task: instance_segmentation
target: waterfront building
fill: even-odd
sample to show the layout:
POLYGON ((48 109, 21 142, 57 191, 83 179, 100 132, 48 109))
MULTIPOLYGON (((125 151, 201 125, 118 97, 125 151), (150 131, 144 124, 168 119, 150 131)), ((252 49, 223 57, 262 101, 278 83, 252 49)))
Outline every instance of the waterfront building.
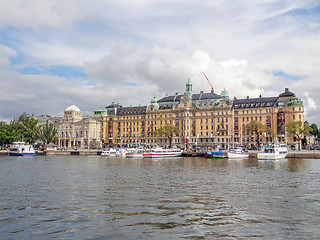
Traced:
POLYGON ((241 142, 252 146, 256 141, 256 136, 246 130, 245 127, 249 122, 254 120, 262 123, 262 125, 267 126, 267 130, 259 132, 259 142, 285 142, 294 143, 297 141, 294 137, 287 135, 284 126, 291 121, 300 121, 304 124, 304 110, 302 101, 298 99, 294 93, 290 92, 288 88, 285 88, 285 92, 276 97, 262 97, 261 95, 257 98, 234 99, 233 103, 234 123, 234 138, 235 142, 241 142))
POLYGON ((97 148, 101 147, 100 137, 101 121, 101 116, 97 120, 96 116, 82 116, 81 110, 73 104, 66 108, 64 112, 64 117, 55 122, 54 125, 57 130, 58 140, 58 147, 61 148, 97 148))
POLYGON ((239 99, 235 98, 231 100, 228 93, 224 89, 219 95, 212 90, 208 92, 193 93, 192 84, 189 79, 186 85, 186 92, 183 94, 168 95, 160 99, 155 96, 147 106, 137 106, 123 107, 118 103, 113 103, 102 110, 97 111, 97 114, 101 113, 102 125, 101 123, 102 142, 104 146, 111 145, 125 145, 129 146, 142 144, 149 146, 159 145, 162 146, 168 146, 170 141, 165 137, 157 136, 157 130, 167 124, 173 125, 179 127, 179 134, 173 137, 172 144, 184 148, 207 147, 217 146, 221 148, 227 148, 230 142, 234 142, 252 146, 256 144, 256 136, 245 130, 245 125, 254 120, 261 122, 268 130, 258 132, 260 142, 271 142, 276 141, 283 142, 287 141, 292 142, 296 140, 286 134, 282 126, 291 121, 299 121, 304 122, 304 113, 302 101, 297 98, 294 93, 290 92, 288 88, 278 96, 274 97, 264 97, 239 99))

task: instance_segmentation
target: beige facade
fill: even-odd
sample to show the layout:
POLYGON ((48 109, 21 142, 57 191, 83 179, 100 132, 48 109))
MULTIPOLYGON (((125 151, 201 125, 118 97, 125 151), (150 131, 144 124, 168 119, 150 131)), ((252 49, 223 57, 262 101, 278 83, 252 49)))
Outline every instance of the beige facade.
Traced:
POLYGON ((58 132, 58 148, 84 148, 88 149, 95 148, 100 148, 101 146, 100 138, 101 120, 90 117, 83 117, 81 112, 79 108, 74 105, 70 105, 64 112, 64 117, 58 121, 54 123, 56 128, 58 132))
POLYGON ((224 89, 219 96, 212 91, 207 93, 201 92, 196 94, 192 92, 192 85, 189 80, 186 85, 186 93, 179 95, 167 96, 161 99, 153 98, 148 106, 124 107, 114 103, 106 108, 102 113, 102 123, 101 128, 102 136, 102 143, 105 145, 136 145, 143 144, 149 146, 159 145, 164 146, 168 146, 169 142, 166 137, 157 136, 157 129, 169 124, 179 128, 179 135, 174 135, 172 143, 182 148, 207 147, 219 146, 221 148, 227 148, 230 143, 242 144, 249 146, 255 146, 258 137, 260 142, 275 142, 273 141, 294 143, 295 139, 285 133, 284 125, 291 121, 299 121, 304 122, 304 113, 302 101, 296 98, 295 94, 286 89, 285 92, 276 97, 266 97, 239 99, 230 99, 228 94, 224 89), (259 130, 259 137, 246 130, 245 126, 253 120, 260 122, 267 128, 259 130))

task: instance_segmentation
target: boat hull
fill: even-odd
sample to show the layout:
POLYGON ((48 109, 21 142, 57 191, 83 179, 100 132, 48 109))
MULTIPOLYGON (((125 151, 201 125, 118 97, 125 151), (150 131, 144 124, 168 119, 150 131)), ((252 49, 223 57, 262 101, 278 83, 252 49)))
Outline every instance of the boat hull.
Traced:
POLYGON ((178 157, 182 155, 182 153, 174 154, 158 154, 146 153, 142 155, 144 156, 142 157, 147 158, 159 158, 174 157, 178 157))
POLYGON ((228 157, 227 152, 223 151, 209 151, 208 153, 207 151, 204 157, 207 158, 226 158, 228 157))
POLYGON ((233 153, 228 153, 228 159, 247 159, 249 156, 249 154, 245 154, 233 153))
POLYGON ((36 154, 34 153, 19 153, 9 152, 9 155, 12 156, 33 156, 36 154))
POLYGON ((257 158, 259 160, 274 160, 283 159, 288 155, 286 154, 274 154, 262 153, 258 153, 257 158))
POLYGON ((125 157, 126 155, 126 158, 143 158, 143 153, 126 153, 125 157))

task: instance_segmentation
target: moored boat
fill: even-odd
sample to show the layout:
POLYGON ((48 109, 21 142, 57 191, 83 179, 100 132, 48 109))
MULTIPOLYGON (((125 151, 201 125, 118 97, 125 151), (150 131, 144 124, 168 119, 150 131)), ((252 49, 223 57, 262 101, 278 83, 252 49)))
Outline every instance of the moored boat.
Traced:
POLYGON ((119 157, 125 157, 127 152, 129 151, 125 148, 118 148, 120 149, 116 149, 116 156, 119 157))
POLYGON ((216 150, 212 151, 207 151, 204 156, 206 158, 227 158, 228 156, 226 151, 219 150, 216 150))
POLYGON ((144 154, 145 150, 140 148, 135 148, 131 149, 128 149, 127 154, 126 152, 126 157, 129 158, 142 158, 143 156, 143 152, 144 154))
POLYGON ((33 156, 35 155, 35 151, 33 147, 33 146, 30 145, 25 143, 26 142, 13 142, 13 144, 9 147, 8 154, 11 156, 33 156))
POLYGON ((172 157, 177 157, 182 155, 182 150, 180 149, 166 149, 159 147, 155 148, 153 148, 143 153, 143 157, 146 158, 155 158, 172 157))
POLYGON ((287 145, 283 144, 272 144, 270 145, 264 146, 262 147, 260 152, 258 152, 257 156, 258 160, 273 160, 282 159, 286 157, 288 153, 287 145))
POLYGON ((238 146, 239 147, 235 147, 227 152, 228 158, 229 159, 246 159, 250 156, 249 155, 245 148, 244 147, 238 146))
POLYGON ((101 154, 101 156, 116 156, 116 151, 117 153, 116 149, 112 148, 108 149, 104 149, 101 154))

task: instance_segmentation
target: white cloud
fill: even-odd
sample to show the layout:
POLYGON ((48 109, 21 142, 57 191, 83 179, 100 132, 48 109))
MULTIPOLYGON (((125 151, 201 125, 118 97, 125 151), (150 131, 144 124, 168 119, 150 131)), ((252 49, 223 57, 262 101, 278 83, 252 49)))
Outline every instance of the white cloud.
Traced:
POLYGON ((11 63, 10 58, 13 58, 17 56, 17 52, 12 49, 6 46, 0 44, 0 67, 4 65, 9 65, 11 63))
POLYGON ((2 0, 0 2, 1 6, 0 15, 0 27, 12 26, 17 28, 21 27, 26 28, 31 28, 37 30, 41 27, 56 27, 54 28, 68 27, 72 26, 73 21, 80 16, 79 11, 79 5, 78 1, 71 0, 67 1, 43 0, 14 0, 10 1, 2 0))
POLYGON ((167 93, 184 92, 188 77, 192 81, 194 92, 202 90, 210 91, 210 85, 201 72, 205 72, 217 93, 226 88, 230 95, 240 97, 276 96, 287 86, 304 100, 306 108, 306 119, 311 118, 317 121, 314 102, 320 102, 318 57, 320 53, 319 32, 319 15, 311 9, 318 3, 311 0, 302 1, 298 0, 269 0, 257 1, 251 0, 231 1, 227 0, 209 1, 194 1, 144 0, 134 1, 122 0, 118 1, 98 0, 93 3, 83 0, 58 1, 54 0, 0 0, 0 67, 0 84, 6 86, 0 90, 3 110, 0 111, 0 117, 14 115, 18 110, 39 113, 45 108, 52 116, 74 102, 84 111, 102 107, 115 100, 123 105, 136 104, 148 104, 152 96, 162 97, 167 93), (83 68, 88 77, 54 77, 55 73, 47 70, 56 66, 83 68), (23 73, 25 68, 37 69, 43 75, 31 75, 14 72, 14 68, 23 73), (274 71, 281 72, 284 76, 273 76, 274 71), (18 63, 10 66, 11 60, 16 58, 18 63))

